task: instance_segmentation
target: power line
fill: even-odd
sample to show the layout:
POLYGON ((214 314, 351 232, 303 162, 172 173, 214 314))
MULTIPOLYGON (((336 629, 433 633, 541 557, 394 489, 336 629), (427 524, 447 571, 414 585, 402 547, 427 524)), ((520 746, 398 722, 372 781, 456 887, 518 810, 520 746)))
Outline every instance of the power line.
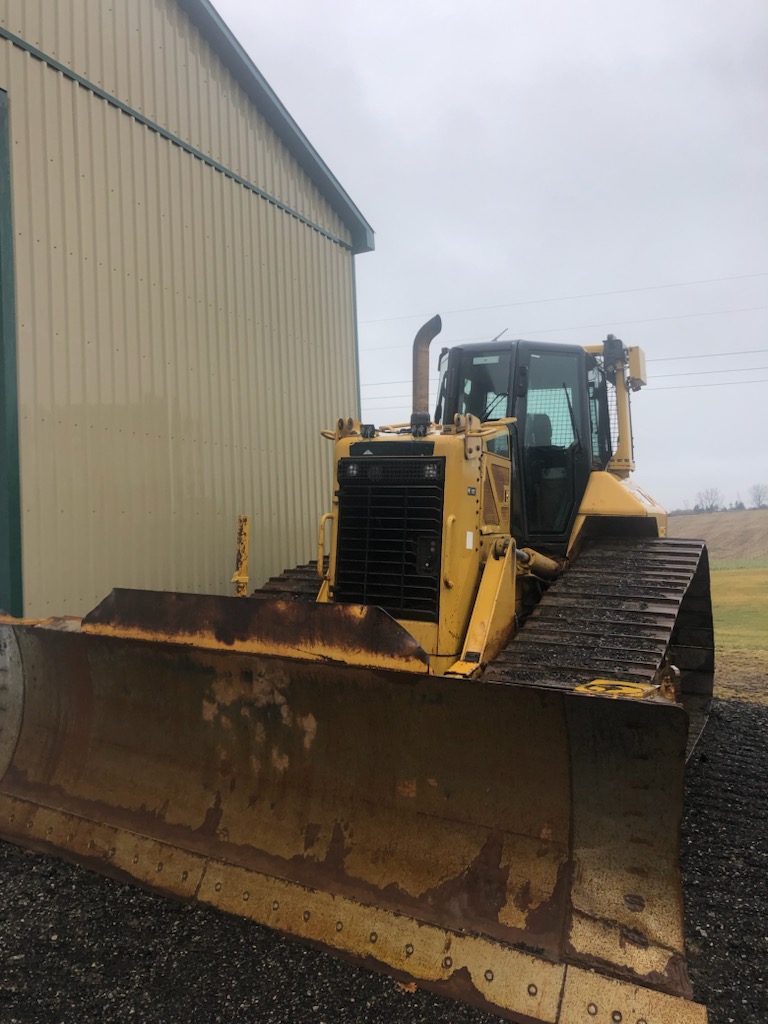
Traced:
MULTIPOLYGON (((650 386, 646 390, 656 392, 666 390, 675 390, 706 387, 723 387, 764 383, 768 383, 768 379, 757 379, 759 380, 710 382, 687 385, 676 385, 658 388, 650 386)), ((376 396, 365 400, 366 405, 374 401, 394 403, 401 401, 411 400, 412 395, 397 395, 395 396, 376 396)), ((682 375, 668 375, 671 376, 684 376, 682 375)), ((754 369, 765 369, 763 367, 754 369)))
POLYGON ((366 403, 375 402, 390 402, 400 400, 410 399, 412 395, 402 395, 389 396, 373 396, 364 400, 366 403))
POLYGON ((649 387, 647 390, 657 392, 667 390, 676 390, 693 388, 714 387, 723 387, 745 385, 764 383, 768 383, 768 378, 748 381, 718 382, 693 384, 691 385, 676 385, 667 387, 657 388, 649 387))
POLYGON ((697 375, 702 375, 761 371, 768 370, 768 366, 760 366, 758 367, 751 367, 737 368, 731 367, 714 370, 707 370, 655 375, 653 379, 664 379, 674 377, 697 375))
POLYGON ((768 349, 759 349, 755 350, 746 350, 734 352, 702 353, 700 354, 668 357, 656 357, 652 359, 648 359, 647 362, 673 361, 694 359, 715 358, 736 356, 754 354, 763 354, 768 352, 768 349))
MULTIPOLYGON (((411 384, 411 380, 404 379, 395 381, 379 382, 362 383, 360 387, 387 386, 391 386, 407 384, 411 384)), ((437 376, 430 376, 430 382, 434 383, 438 380, 437 376)))
MULTIPOLYGON (((567 332, 568 331, 623 326, 676 320, 766 310, 768 306, 762 305, 753 307, 741 307, 723 310, 682 314, 659 317, 620 321, 609 321, 558 328, 538 329, 527 328, 520 330, 520 334, 536 335, 567 332)), ((389 351, 405 349, 410 347, 410 343, 405 343, 401 345, 379 346, 361 349, 363 353, 378 351, 389 351)), ((463 339, 464 341, 481 340, 487 340, 484 338, 477 339, 463 339)), ((448 341, 446 345, 457 344, 457 341, 448 341)))
MULTIPOLYGON (((705 353, 693 355, 654 358, 645 360, 649 363, 653 362, 685 360, 730 357, 755 354, 765 354, 768 349, 756 349, 733 352, 705 353)), ((391 386, 410 384, 410 380, 405 379, 396 381, 374 382, 362 382, 360 387, 391 386)), ((722 368, 716 371, 691 371, 695 373, 715 372, 728 373, 730 368, 722 368)), ((429 377, 432 383, 437 381, 438 377, 433 375, 429 377)))
MULTIPOLYGON (((510 308, 522 306, 605 296, 636 293, 698 285, 759 278, 768 276, 767 272, 760 272, 751 274, 704 279, 682 282, 590 293, 515 301, 515 302, 449 310, 445 311, 446 315, 450 314, 510 308)), ((409 314, 361 321, 361 325, 427 317, 434 314, 409 314)))

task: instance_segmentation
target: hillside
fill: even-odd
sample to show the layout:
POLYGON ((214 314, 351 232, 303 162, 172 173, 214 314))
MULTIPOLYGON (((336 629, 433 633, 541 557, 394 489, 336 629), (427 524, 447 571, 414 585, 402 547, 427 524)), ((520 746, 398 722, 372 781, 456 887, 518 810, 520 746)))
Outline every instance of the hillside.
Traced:
POLYGON ((711 559, 719 561, 726 560, 761 559, 768 558, 768 509, 751 509, 747 510, 669 516, 668 536, 686 538, 699 538, 706 541, 711 559))

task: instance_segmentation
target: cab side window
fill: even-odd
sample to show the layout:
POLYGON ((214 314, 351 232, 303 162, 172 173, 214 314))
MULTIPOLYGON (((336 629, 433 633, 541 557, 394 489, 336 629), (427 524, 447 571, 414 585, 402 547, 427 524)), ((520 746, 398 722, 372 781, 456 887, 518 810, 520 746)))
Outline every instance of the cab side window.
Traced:
POLYGON ((568 353, 548 355, 544 358, 532 352, 530 363, 527 396, 527 408, 524 441, 525 446, 568 448, 578 440, 576 425, 581 419, 582 390, 580 386, 577 355, 568 353))

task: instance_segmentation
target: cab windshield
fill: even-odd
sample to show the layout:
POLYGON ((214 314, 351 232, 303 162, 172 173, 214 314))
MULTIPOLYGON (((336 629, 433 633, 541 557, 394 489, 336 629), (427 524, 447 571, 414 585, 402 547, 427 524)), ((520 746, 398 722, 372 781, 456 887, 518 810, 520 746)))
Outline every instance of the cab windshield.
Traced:
POLYGON ((456 413, 463 415, 471 414, 482 421, 496 420, 508 416, 512 353, 511 349, 484 351, 475 349, 462 351, 458 369, 458 379, 448 388, 448 352, 440 359, 439 374, 438 404, 435 418, 436 422, 449 422, 456 413), (455 408, 450 407, 455 401, 455 408))

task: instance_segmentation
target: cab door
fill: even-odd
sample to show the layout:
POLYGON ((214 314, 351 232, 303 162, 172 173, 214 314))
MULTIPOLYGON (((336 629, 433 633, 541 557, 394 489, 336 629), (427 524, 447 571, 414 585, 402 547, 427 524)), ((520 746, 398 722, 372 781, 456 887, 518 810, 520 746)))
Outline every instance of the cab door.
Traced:
POLYGON ((586 354, 581 348, 520 342, 514 388, 523 500, 528 545, 564 555, 575 518, 590 475, 592 463, 586 371, 586 354))

